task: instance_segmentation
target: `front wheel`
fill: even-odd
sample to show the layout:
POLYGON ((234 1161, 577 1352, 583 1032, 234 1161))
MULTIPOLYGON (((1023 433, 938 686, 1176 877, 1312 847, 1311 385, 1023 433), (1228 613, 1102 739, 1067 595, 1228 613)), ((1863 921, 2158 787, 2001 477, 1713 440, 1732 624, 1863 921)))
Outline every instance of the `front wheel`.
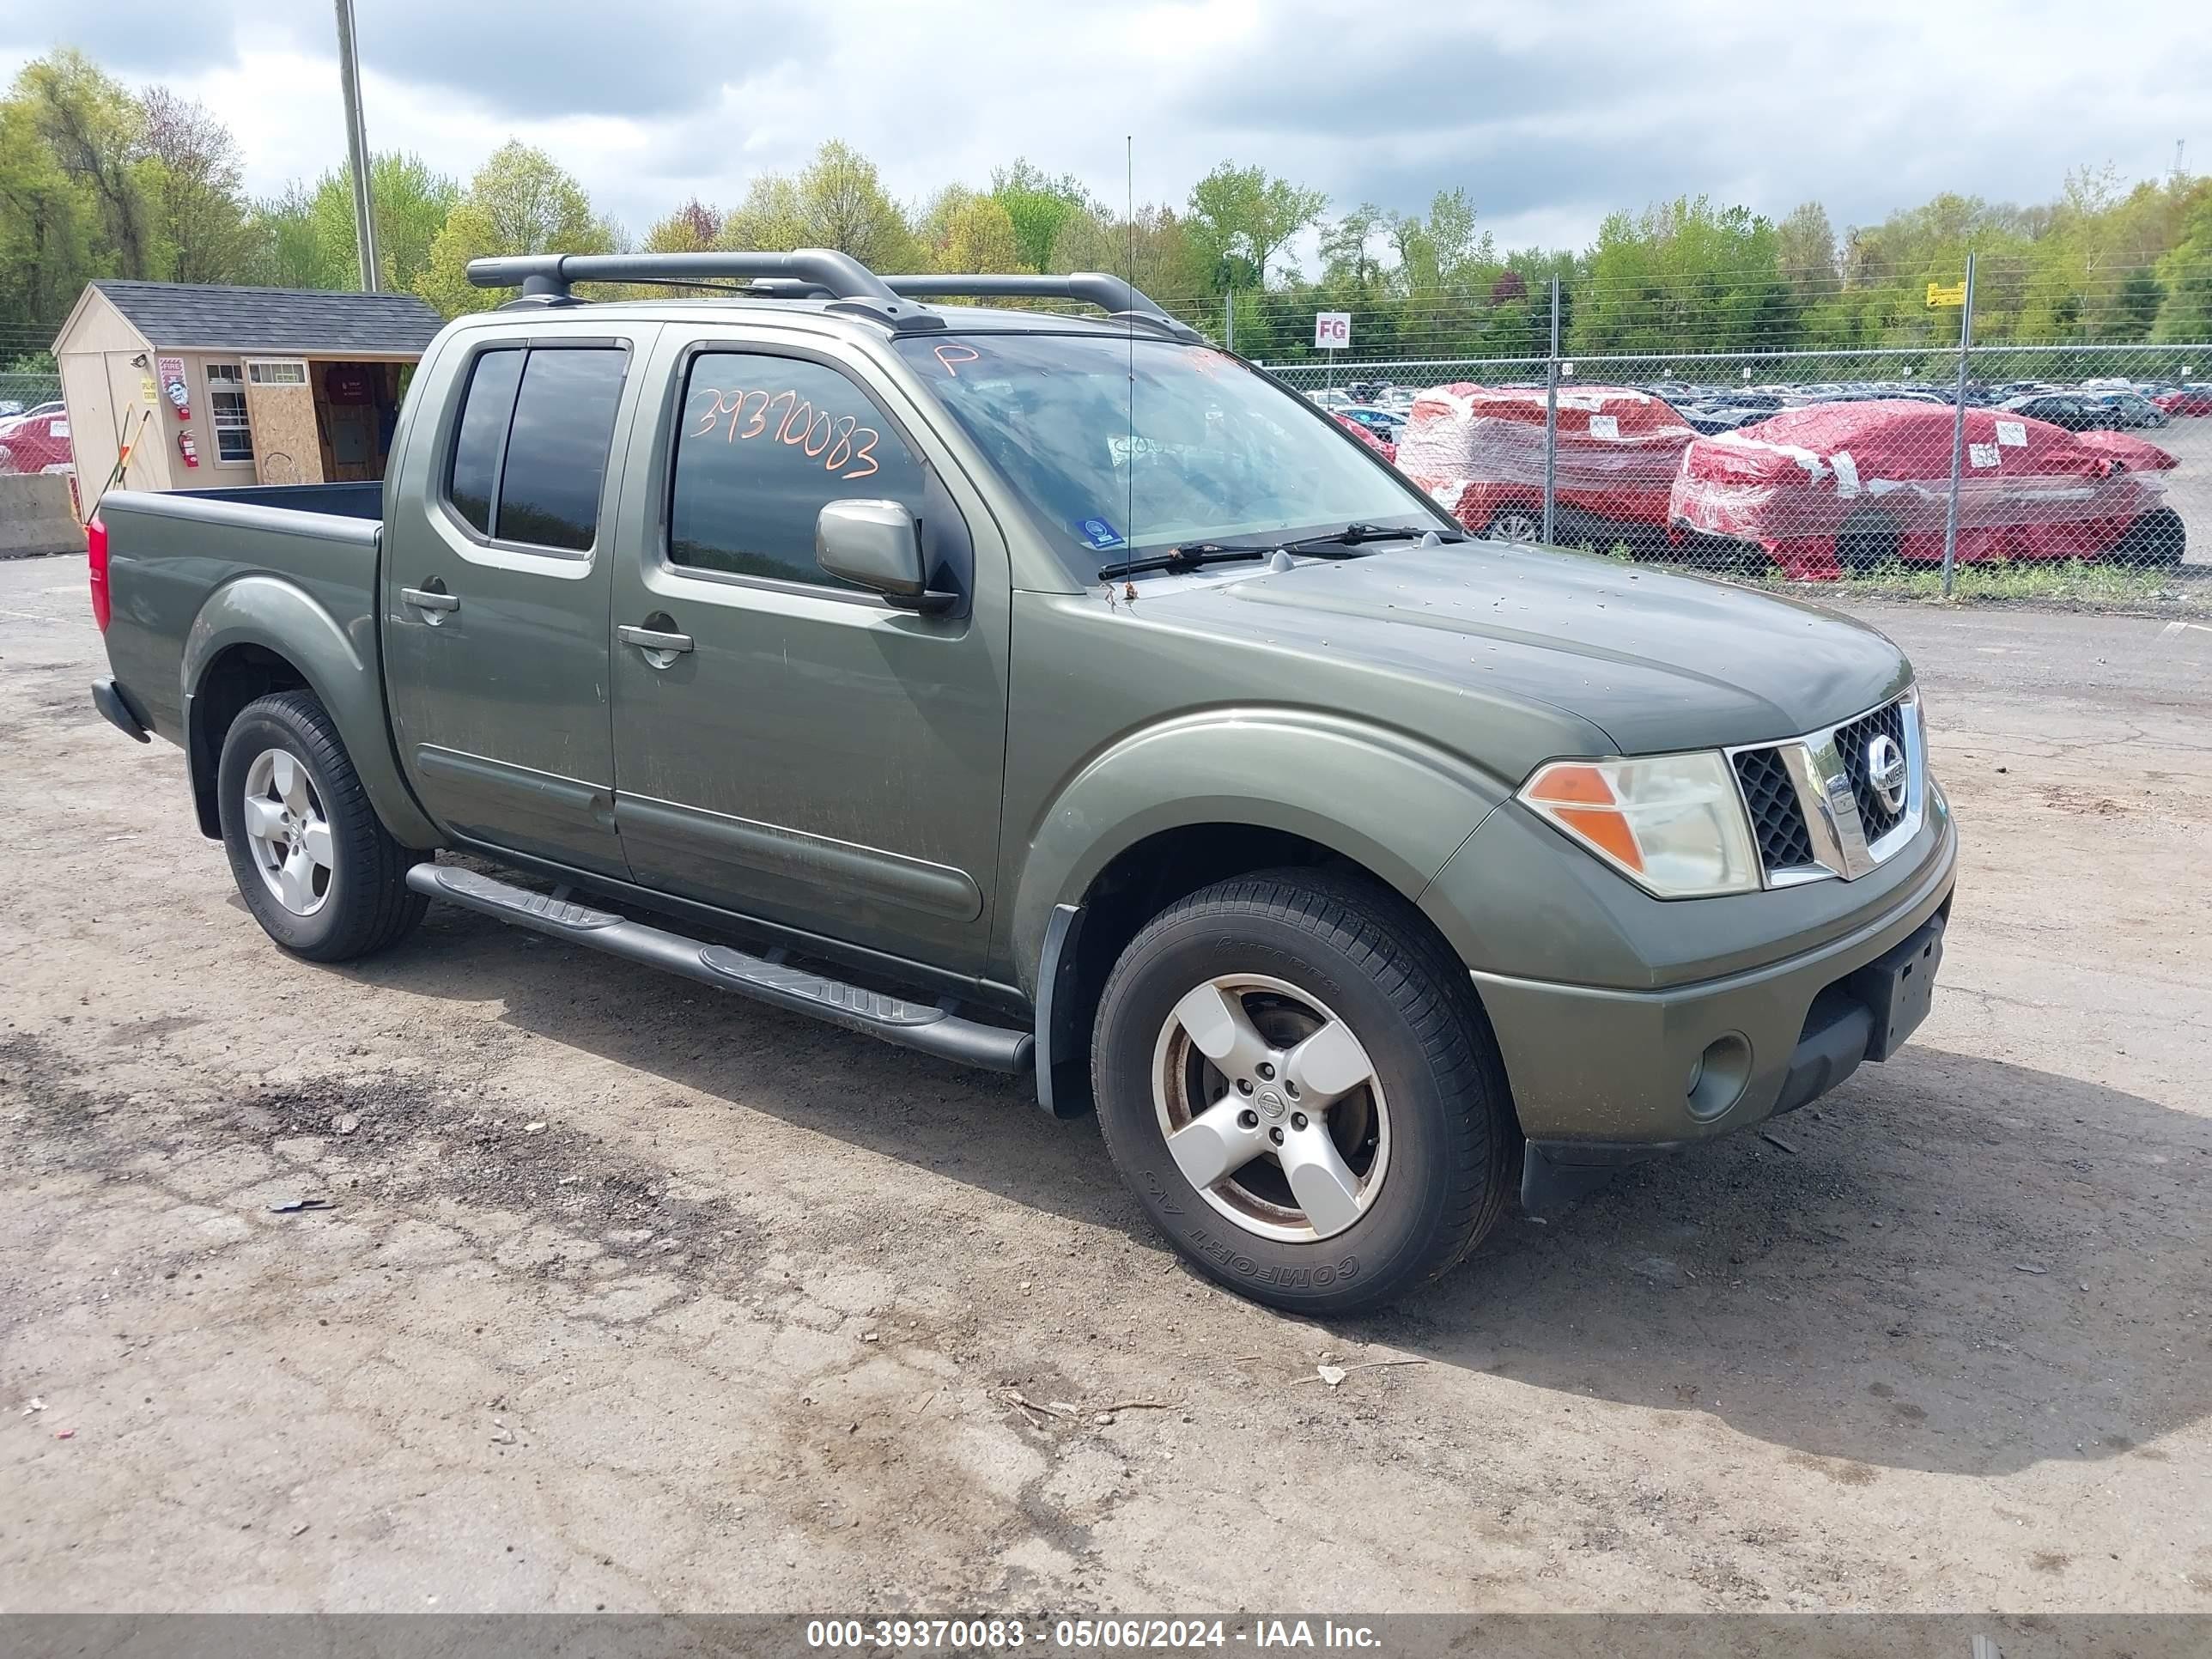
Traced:
POLYGON ((1398 896, 1365 881, 1304 869, 1236 878, 1201 890, 1164 911, 1138 934, 1109 977, 1094 1036, 1094 1088, 1109 1154, 1156 1224, 1200 1271, 1242 1294, 1290 1311, 1334 1316, 1379 1305, 1455 1265, 1493 1224, 1508 1198, 1512 1113, 1494 1040, 1463 969, 1398 896))
POLYGON ((288 951, 314 962, 348 961, 386 947, 419 922, 428 901, 405 886, 406 871, 420 857, 398 846, 378 818, 327 711, 310 691, 295 690, 261 697, 241 711, 226 732, 218 769, 218 805, 224 844, 242 899, 271 939, 288 951))
POLYGON ((2171 508, 2160 507, 2137 517, 2105 556, 2110 562, 2140 568, 2172 568, 2183 562, 2187 532, 2183 520, 2171 508))

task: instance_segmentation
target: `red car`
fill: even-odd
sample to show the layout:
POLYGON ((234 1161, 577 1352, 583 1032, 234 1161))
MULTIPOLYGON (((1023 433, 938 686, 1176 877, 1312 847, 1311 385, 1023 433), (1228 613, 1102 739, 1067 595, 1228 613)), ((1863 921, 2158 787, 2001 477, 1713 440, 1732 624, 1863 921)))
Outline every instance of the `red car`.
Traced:
POLYGON ((2155 395, 2149 400, 2170 416, 2212 416, 2212 386, 2189 386, 2155 395))
MULTIPOLYGON (((1541 534, 1547 397, 1544 388, 1492 388, 1458 382, 1418 393, 1398 447, 1397 465, 1472 532, 1510 541, 1534 541, 1541 534)), ((1663 398, 1631 388, 1577 385, 1558 392, 1554 539, 1567 545, 1659 543, 1666 536, 1670 487, 1683 453, 1696 434, 1663 398)))
MULTIPOLYGON (((1811 405, 1691 444, 1671 494, 1670 523, 1678 541, 1714 538, 1764 550, 1790 578, 1830 580, 1888 562, 1936 563, 1942 558, 1955 412, 1948 407, 1900 399, 1811 405)), ((2184 524, 2165 503, 2160 472, 2176 464, 2170 453, 2130 434, 2075 433, 2002 410, 1967 410, 1956 550, 1960 562, 2104 557, 2138 564, 2177 564, 2184 550, 2184 524)))
POLYGON ((63 410, 24 416, 0 425, 0 473, 31 474, 70 471, 73 454, 68 415, 63 410))
POLYGON ((1397 448, 1395 444, 1379 437, 1364 424, 1352 420, 1340 412, 1333 416, 1337 422, 1367 447, 1381 453, 1387 460, 1395 460, 1397 448))

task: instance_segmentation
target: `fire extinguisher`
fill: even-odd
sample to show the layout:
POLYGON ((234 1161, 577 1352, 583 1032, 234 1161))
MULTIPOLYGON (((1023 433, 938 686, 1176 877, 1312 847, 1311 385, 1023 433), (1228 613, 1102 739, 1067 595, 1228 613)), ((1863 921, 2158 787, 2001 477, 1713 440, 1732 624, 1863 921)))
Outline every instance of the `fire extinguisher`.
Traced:
POLYGON ((187 468, 196 469, 199 465, 196 447, 191 433, 188 430, 180 429, 178 433, 178 447, 187 468))

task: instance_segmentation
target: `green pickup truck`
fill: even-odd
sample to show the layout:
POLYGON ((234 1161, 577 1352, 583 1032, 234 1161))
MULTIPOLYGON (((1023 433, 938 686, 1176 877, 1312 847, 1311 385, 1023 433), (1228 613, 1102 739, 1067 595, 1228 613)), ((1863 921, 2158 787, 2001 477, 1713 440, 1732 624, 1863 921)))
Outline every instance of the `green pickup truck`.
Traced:
POLYGON ((1322 1315, 1377 1304, 1462 1260, 1514 1197, 1541 1212, 1631 1162, 1794 1109, 1899 1048, 1928 1010, 1954 879, 1956 833, 1926 763, 1923 708, 1905 656, 1860 623, 1762 593, 1565 552, 1468 539, 1431 500, 1327 416, 1112 277, 882 276, 833 252, 489 259, 471 276, 520 296, 446 328, 413 379, 383 484, 107 495, 90 533, 92 596, 112 671, 93 696, 113 725, 183 746, 202 832, 223 840, 245 903, 283 949, 326 963, 390 946, 438 899, 967 1065, 1033 1075, 1038 1104, 1060 1117, 1096 1111, 1109 1156, 1148 1215, 1200 1271, 1262 1302, 1322 1315), (665 286, 695 297, 583 303, 575 283, 665 286))

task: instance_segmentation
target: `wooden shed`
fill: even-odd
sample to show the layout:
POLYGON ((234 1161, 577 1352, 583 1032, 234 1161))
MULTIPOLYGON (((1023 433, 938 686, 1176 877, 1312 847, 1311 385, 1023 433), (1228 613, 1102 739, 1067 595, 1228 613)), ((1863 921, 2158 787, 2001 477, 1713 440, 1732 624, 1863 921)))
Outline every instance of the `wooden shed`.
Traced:
POLYGON ((381 478, 405 375, 442 325, 434 310, 415 295, 100 280, 88 283, 54 342, 68 413, 80 501, 89 504, 107 484, 123 445, 131 446, 122 484, 143 490, 381 478))

